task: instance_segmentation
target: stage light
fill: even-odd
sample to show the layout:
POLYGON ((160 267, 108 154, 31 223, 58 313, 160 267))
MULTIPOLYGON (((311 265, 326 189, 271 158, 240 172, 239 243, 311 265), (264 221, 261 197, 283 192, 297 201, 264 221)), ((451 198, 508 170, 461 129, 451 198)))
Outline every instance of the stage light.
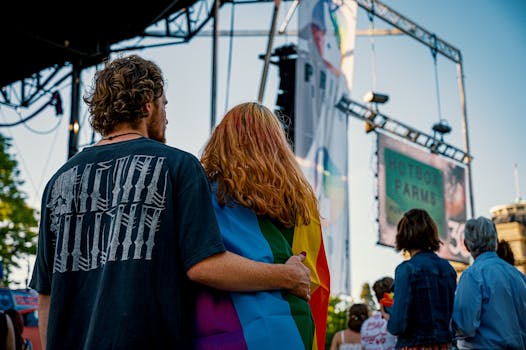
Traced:
POLYGON ((434 133, 433 138, 442 142, 444 141, 444 135, 450 132, 451 132, 452 128, 449 125, 445 119, 440 119, 438 123, 433 124, 432 129, 434 133), (437 137, 437 133, 438 135, 440 137, 437 137))
POLYGON ((368 121, 365 121, 364 126, 365 132, 368 133, 369 133, 375 130, 376 128, 376 126, 372 123, 368 121))
POLYGON ((59 92, 58 91, 54 91, 56 92, 53 92, 52 97, 50 103, 52 105, 56 108, 55 109, 56 116, 62 115, 63 113, 63 109, 61 96, 59 92))
POLYGON ((432 130, 442 135, 451 132, 452 128, 449 125, 446 120, 442 119, 440 121, 432 126, 432 130))
POLYGON ((376 126, 374 120, 377 114, 373 111, 369 111, 368 115, 366 117, 364 125, 366 134, 367 133, 369 133, 375 130, 376 128, 376 126))
POLYGON ((369 107, 370 114, 367 118, 369 119, 365 121, 365 133, 369 133, 375 130, 376 126, 374 120, 378 112, 378 104, 382 104, 388 101, 389 96, 385 94, 376 93, 372 91, 369 92, 364 95, 364 101, 372 104, 372 107, 369 107))
POLYGON ((366 93, 364 97, 364 101, 370 103, 377 103, 382 104, 387 102, 389 98, 389 96, 385 94, 376 93, 376 92, 371 91, 367 93, 366 93))

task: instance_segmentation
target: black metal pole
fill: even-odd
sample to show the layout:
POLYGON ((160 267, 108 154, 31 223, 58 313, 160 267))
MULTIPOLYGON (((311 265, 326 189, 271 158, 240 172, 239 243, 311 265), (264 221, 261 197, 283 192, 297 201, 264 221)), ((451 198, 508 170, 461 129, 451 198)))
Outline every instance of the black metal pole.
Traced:
POLYGON ((79 124, 80 98, 80 86, 81 68, 74 63, 72 73, 71 96, 71 113, 69 127, 68 159, 75 155, 78 151, 78 138, 80 125, 79 124))
POLYGON ((266 84, 267 77, 271 54, 272 52, 273 42, 275 35, 275 30, 277 22, 278 14, 281 0, 274 0, 274 8, 271 25, 271 29, 270 29, 265 59, 262 76, 260 83, 259 91, 258 96, 258 102, 261 103, 263 102, 264 93, 266 84))
POLYGON ((217 88, 217 67, 218 33, 218 20, 220 0, 215 0, 214 5, 214 13, 213 32, 212 55, 212 70, 211 93, 211 122, 210 129, 212 133, 216 123, 216 110, 217 88))
POLYGON ((472 159, 470 151, 470 147, 468 129, 467 111, 465 94, 464 77, 463 69, 462 64, 462 59, 459 53, 459 62, 457 63, 458 81, 460 93, 460 98, 462 113, 462 128, 464 144, 464 149, 466 154, 468 154, 468 160, 466 163, 467 176, 468 178, 469 196, 471 212, 470 213, 472 218, 476 217, 475 216, 475 212, 474 193, 472 177, 473 177, 472 170, 472 159))

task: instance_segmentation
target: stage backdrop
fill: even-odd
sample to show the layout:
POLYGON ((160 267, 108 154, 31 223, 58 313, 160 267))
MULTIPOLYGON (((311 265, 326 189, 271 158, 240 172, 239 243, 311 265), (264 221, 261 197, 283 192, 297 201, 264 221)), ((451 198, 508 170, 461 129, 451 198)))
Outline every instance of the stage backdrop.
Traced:
POLYGON ((405 211, 414 208, 420 208, 428 211, 437 224, 442 243, 439 255, 445 259, 469 263, 469 254, 463 244, 464 225, 466 220, 466 171, 463 165, 425 149, 382 133, 378 133, 378 193, 379 215, 379 243, 388 246, 395 246, 396 226, 405 211))
POLYGON ((324 240, 331 278, 331 294, 350 294, 349 224, 348 187, 348 161, 347 116, 334 107, 342 95, 350 93, 352 82, 357 5, 355 1, 326 1, 302 0, 298 10, 298 56, 296 64, 295 125, 295 152, 306 175, 314 187, 320 203, 324 240))

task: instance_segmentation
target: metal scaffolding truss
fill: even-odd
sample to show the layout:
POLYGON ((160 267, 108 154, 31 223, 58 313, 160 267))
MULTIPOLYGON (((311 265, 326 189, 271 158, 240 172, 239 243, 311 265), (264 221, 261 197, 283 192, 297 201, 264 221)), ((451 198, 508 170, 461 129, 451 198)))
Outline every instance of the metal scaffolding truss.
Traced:
MULTIPOLYGON (((181 9, 169 14, 171 8, 167 7, 166 12, 160 16, 164 17, 145 29, 141 35, 132 39, 142 44, 126 44, 131 41, 113 44, 110 48, 110 53, 187 43, 200 32, 209 20, 214 17, 215 0, 198 0, 181 9)), ((14 108, 28 108, 42 98, 48 97, 59 88, 60 84, 72 75, 73 66, 70 62, 63 65, 55 65, 14 83, 0 88, 0 104, 14 108)), ((261 0, 257 1, 247 0, 239 0, 235 1, 220 1, 221 6, 229 3, 234 4, 266 3, 272 0, 261 0)))
POLYGON ((471 156, 462 150, 454 146, 448 144, 434 137, 398 121, 350 99, 344 96, 340 100, 336 106, 341 111, 364 121, 369 124, 369 130, 375 130, 380 129, 428 149, 432 152, 449 158, 461 163, 468 164, 471 156))
MULTIPOLYGON (((353 0, 361 8, 429 47, 434 54, 438 53, 455 62, 457 66, 462 114, 462 126, 464 138, 464 151, 436 140, 432 137, 380 114, 373 115, 369 109, 353 101, 342 99, 339 105, 344 111, 358 117, 368 119, 376 126, 428 148, 436 144, 435 152, 466 164, 468 175, 471 207, 472 215, 474 211, 471 168, 470 163, 472 159, 470 155, 466 107, 464 89, 464 79, 461 54, 459 50, 429 31, 403 16, 388 6, 377 0, 353 0)), ((233 0, 229 1, 213 0, 199 0, 194 2, 188 0, 188 5, 177 10, 171 5, 136 38, 139 44, 130 44, 128 47, 126 42, 117 43, 111 46, 108 53, 130 50, 172 45, 189 42, 215 14, 219 7, 225 4, 243 4, 272 2, 274 0, 233 0)), ((79 66, 74 63, 61 66, 55 66, 34 74, 30 77, 4 87, 0 87, 0 103, 15 108, 22 107, 26 108, 44 96, 50 96, 65 79, 71 75, 72 79, 80 74, 79 70, 86 67, 79 66), (69 72, 63 72, 69 66, 69 72)), ((216 25, 214 24, 214 34, 219 36, 216 25)), ((78 117, 72 111, 72 121, 78 117)))
MULTIPOLYGON (((166 18, 157 22, 145 30, 142 37, 164 39, 160 45, 170 45, 183 43, 187 42, 195 36, 203 27, 209 19, 213 17, 214 5, 214 0, 198 0, 191 5, 180 10, 170 15, 166 18)), ((136 47, 131 48, 126 48, 126 50, 135 49, 136 47)))
MULTIPOLYGON (((448 152, 452 152, 453 157, 464 153, 462 160, 466 165, 470 201, 471 215, 475 216, 475 210, 474 206, 472 178, 470 150, 468 130, 467 113, 464 86, 464 78, 461 52, 456 48, 445 41, 439 38, 433 33, 427 30, 403 16, 388 6, 376 0, 353 0, 357 2, 358 6, 393 26, 425 45, 429 47, 434 55, 438 53, 455 62, 457 67, 462 117, 462 127, 464 142, 464 152, 451 146, 447 148, 448 152)), ((445 156, 452 158, 448 153, 445 156)))
MULTIPOLYGON (((199 32, 214 14, 214 0, 199 0, 158 21, 144 30, 143 34, 139 38, 149 39, 149 43, 144 45, 138 45, 122 46, 116 43, 109 52, 115 52, 142 49, 149 47, 173 45, 188 42, 199 32)), ((71 64, 56 65, 36 73, 29 77, 0 89, 0 103, 14 108, 30 106, 45 95, 50 94, 61 83, 71 75, 71 64)), ((381 2, 374 0, 355 0, 359 6, 421 42, 457 63, 461 62, 462 58, 459 50, 425 29, 411 21, 381 2)), ((237 4, 244 4, 270 2, 270 0, 239 0, 235 1, 221 1, 221 5, 226 3, 237 4)))
MULTIPOLYGON (((117 43, 111 46, 109 53, 152 47, 174 45, 188 42, 200 31, 209 19, 213 17, 214 0, 199 0, 158 21, 144 30, 143 34, 133 39, 148 39, 148 44, 123 46, 127 44, 117 43)), ((28 108, 42 98, 51 96, 67 78, 71 77, 74 67, 70 62, 63 65, 55 65, 33 74, 29 77, 0 88, 0 104, 15 108, 28 108)), ((136 40, 142 43, 144 40, 136 40)))
MULTIPOLYGON (((214 0, 199 0, 167 16, 145 29, 142 35, 137 38, 149 39, 148 44, 123 46, 119 44, 114 45, 109 52, 118 52, 160 46, 174 45, 188 42, 197 34, 214 15, 214 0)), ((71 64, 50 67, 20 81, 0 89, 0 103, 14 108, 21 107, 28 107, 43 96, 50 93, 71 74, 71 64)), ((411 21, 381 2, 374 0, 355 0, 360 7, 366 10, 405 33, 411 36, 457 63, 461 62, 461 56, 460 51, 435 35, 411 21)), ((233 1, 221 1, 220 6, 227 3, 236 4, 246 4, 271 2, 271 0, 237 0, 233 1)))
POLYGON ((71 76, 70 65, 66 64, 67 65, 56 65, 34 74, 30 77, 1 88, 0 91, 0 104, 8 106, 12 108, 27 108, 42 98, 46 97, 51 97, 56 90, 58 86, 71 76))
POLYGON ((460 51, 456 48, 445 41, 439 38, 433 33, 427 30, 403 16, 388 6, 376 0, 355 0, 359 6, 410 36, 433 49, 457 63, 461 63, 462 60, 460 51))

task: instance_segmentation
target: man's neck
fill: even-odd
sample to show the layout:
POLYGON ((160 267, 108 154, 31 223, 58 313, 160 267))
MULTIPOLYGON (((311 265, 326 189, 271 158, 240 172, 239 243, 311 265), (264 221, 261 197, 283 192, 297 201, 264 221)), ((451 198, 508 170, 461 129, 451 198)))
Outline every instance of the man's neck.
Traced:
POLYGON ((137 125, 132 125, 129 123, 122 123, 118 125, 110 132, 103 136, 103 138, 96 145, 100 145, 120 142, 143 137, 148 137, 148 133, 147 130, 146 125, 144 122, 137 125))

